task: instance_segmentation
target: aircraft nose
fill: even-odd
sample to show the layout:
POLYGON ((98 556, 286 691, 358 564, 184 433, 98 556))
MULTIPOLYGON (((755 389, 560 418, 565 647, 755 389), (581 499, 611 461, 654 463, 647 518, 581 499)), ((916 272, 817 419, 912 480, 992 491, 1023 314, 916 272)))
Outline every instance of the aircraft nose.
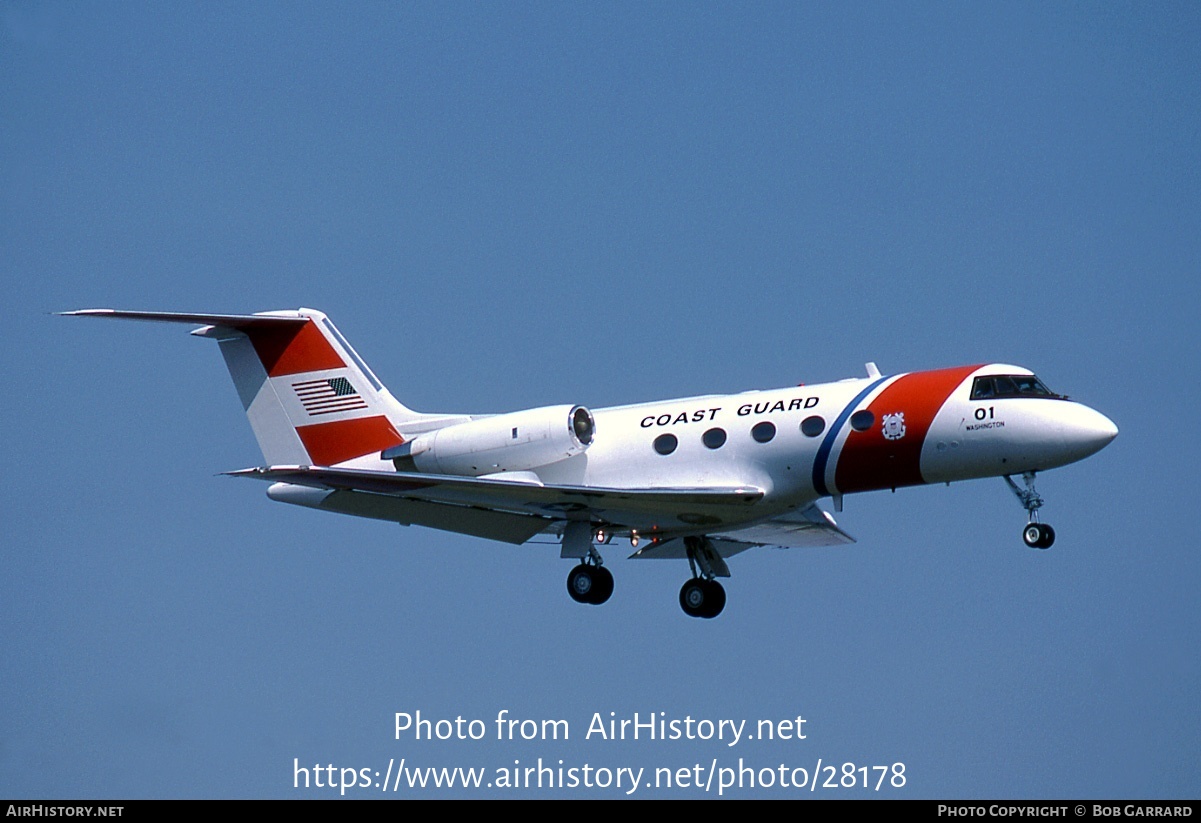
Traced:
POLYGON ((1114 422, 1096 410, 1080 405, 1072 416, 1069 438, 1072 442, 1072 446, 1083 456, 1094 454, 1110 443, 1118 435, 1118 428, 1114 422))

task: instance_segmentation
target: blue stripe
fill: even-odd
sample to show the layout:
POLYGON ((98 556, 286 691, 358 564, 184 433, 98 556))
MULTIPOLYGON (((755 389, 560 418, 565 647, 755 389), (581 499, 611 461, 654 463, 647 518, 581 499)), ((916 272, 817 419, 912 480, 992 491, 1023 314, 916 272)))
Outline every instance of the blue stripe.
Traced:
POLYGON ((832 495, 825 482, 826 467, 832 450, 839 433, 851 415, 854 408, 872 391, 882 383, 891 377, 886 375, 872 383, 861 392, 844 408, 828 431, 826 436, 821 445, 816 456, 813 469, 813 484, 816 491, 823 497, 832 495))

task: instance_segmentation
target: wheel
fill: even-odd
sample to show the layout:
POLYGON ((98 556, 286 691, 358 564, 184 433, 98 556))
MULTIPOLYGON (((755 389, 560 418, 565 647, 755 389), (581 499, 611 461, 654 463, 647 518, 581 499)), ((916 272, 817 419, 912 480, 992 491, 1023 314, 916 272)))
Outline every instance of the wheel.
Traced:
POLYGON ((594 605, 604 604, 610 597, 614 588, 614 579, 611 573, 606 568, 598 566, 590 569, 593 579, 592 586, 588 602, 594 605))
POLYGON ((704 617, 706 604, 711 595, 705 581, 700 578, 693 578, 685 582, 681 589, 679 598, 681 607, 686 614, 691 617, 704 617))
POLYGON ((1046 549, 1053 545, 1055 538, 1055 533, 1052 527, 1046 524, 1036 523, 1030 523, 1023 529, 1023 540, 1030 548, 1046 549))
POLYGON ((722 612, 726 603, 726 594, 723 587, 715 580, 709 580, 704 582, 708 590, 705 608, 702 616, 709 619, 716 617, 722 612))
POLYGON ((567 588, 572 599, 580 603, 590 603, 594 588, 596 583, 595 574, 596 567, 592 567, 585 564, 580 564, 572 569, 567 579, 567 588))
POLYGON ((724 589, 717 581, 698 578, 692 578, 683 585, 680 592, 680 604, 684 612, 689 616, 710 619, 717 616, 724 608, 726 601, 726 595, 724 589))

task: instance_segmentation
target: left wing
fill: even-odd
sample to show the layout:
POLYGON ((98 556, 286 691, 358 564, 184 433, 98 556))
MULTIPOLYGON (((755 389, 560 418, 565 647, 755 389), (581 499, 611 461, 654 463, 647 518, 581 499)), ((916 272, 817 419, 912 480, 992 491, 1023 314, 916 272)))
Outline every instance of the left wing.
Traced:
MULTIPOLYGON (((708 535, 716 552, 724 559, 753 547, 806 548, 852 544, 856 540, 840 528, 829 514, 813 503, 803 509, 740 528, 713 532, 708 535)), ((677 538, 648 544, 634 553, 631 558, 668 559, 684 559, 688 557, 683 539, 677 538)))
POLYGON ((716 532, 711 536, 725 540, 743 541, 759 545, 793 548, 804 548, 851 544, 857 542, 854 538, 839 527, 831 515, 813 503, 801 510, 783 515, 752 525, 730 531, 716 532))
POLYGON ((762 499, 765 491, 755 486, 633 489, 544 484, 517 480, 305 466, 274 466, 229 472, 233 476, 246 477, 334 492, 342 496, 303 504, 323 508, 334 508, 352 513, 346 492, 359 496, 354 506, 367 506, 374 501, 378 517, 519 543, 574 514, 584 513, 620 527, 650 531, 675 532, 732 528, 753 518, 753 505, 762 499), (479 522, 476 530, 454 528, 473 518, 479 522), (390 498, 416 505, 396 506, 378 498, 390 498), (395 517, 385 514, 390 508, 403 516, 395 517))

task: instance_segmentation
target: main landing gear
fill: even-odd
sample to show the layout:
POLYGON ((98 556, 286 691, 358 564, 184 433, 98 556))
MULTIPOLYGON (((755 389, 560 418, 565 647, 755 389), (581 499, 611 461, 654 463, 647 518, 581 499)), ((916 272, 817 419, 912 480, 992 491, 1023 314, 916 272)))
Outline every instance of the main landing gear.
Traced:
POLYGON ((567 578, 567 588, 571 597, 577 602, 595 605, 600 605, 608 600, 614 590, 614 579, 611 573, 602 566, 585 562, 578 565, 572 569, 567 578))
POLYGON ((688 616, 708 619, 716 617, 723 609, 726 602, 726 595, 723 587, 715 580, 709 580, 698 577, 693 577, 684 583, 680 591, 679 599, 681 607, 688 616))
MULTIPOLYGON (((570 596, 576 602, 594 605, 605 603, 610 597, 614 588, 614 577, 603 565, 603 561, 593 541, 603 544, 608 542, 609 532, 604 528, 594 530, 589 521, 571 521, 565 525, 560 555, 565 558, 577 558, 581 561, 570 572, 567 579, 567 588, 570 596)), ((716 577, 730 577, 728 566, 710 540, 703 536, 687 536, 682 539, 692 574, 680 590, 679 600, 682 610, 690 617, 711 619, 721 614, 726 602, 726 593, 716 577)))
POLYGON ((567 590, 575 602, 597 605, 604 604, 610 597, 614 588, 614 579, 611 573, 603 567, 603 560, 592 543, 594 535, 602 542, 606 542, 602 531, 594 534, 590 523, 586 521, 571 521, 564 528, 561 556, 580 558, 581 562, 570 571, 567 580, 567 590))
POLYGON ((1027 546, 1038 549, 1047 549, 1053 545, 1055 538, 1054 529, 1049 525, 1039 522, 1038 510, 1045 503, 1034 487, 1035 472, 1025 472, 1022 476, 1026 488, 1021 488, 1015 483, 1010 475, 1005 475, 1004 479, 1027 512, 1028 522, 1022 533, 1023 539, 1027 546))
POLYGON ((726 604, 726 595, 723 587, 714 577, 730 577, 728 566, 709 540, 704 537, 690 536, 684 538, 685 549, 693 577, 684 583, 679 598, 681 607, 687 616, 710 619, 720 614, 726 604))

